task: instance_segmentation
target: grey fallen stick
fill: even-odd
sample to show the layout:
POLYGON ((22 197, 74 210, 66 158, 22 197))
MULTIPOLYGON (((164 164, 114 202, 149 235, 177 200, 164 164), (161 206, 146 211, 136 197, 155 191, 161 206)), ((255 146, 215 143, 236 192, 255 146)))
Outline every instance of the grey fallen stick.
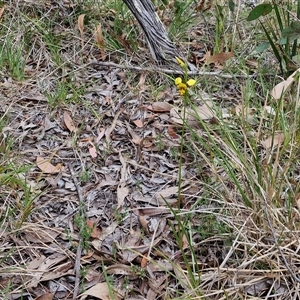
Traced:
MULTIPOLYGON (((151 1, 152 0, 122 0, 128 7, 138 21, 142 29, 145 34, 149 49, 152 57, 156 63, 161 64, 165 64, 169 62, 174 62, 177 64, 175 57, 179 57, 183 60, 181 56, 176 47, 170 39, 166 30, 164 26, 155 11, 155 8, 151 1)), ((189 65, 190 69, 192 67, 189 65)))

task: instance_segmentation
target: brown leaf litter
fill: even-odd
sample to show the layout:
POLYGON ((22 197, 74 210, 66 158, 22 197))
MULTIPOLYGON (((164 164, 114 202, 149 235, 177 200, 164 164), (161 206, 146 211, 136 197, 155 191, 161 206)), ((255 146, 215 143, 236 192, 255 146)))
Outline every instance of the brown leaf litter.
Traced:
MULTIPOLYGON (((59 21, 57 31, 64 35, 60 45, 66 61, 59 68, 51 59, 51 52, 32 23, 33 45, 27 63, 28 77, 20 84, 0 71, 1 81, 1 115, 7 114, 8 121, 1 133, 4 137, 10 136, 14 141, 8 162, 14 157, 16 163, 27 167, 26 180, 20 175, 9 191, 0 185, 0 217, 5 217, 0 230, 0 290, 9 289, 10 300, 23 298, 44 300, 59 299, 73 299, 78 276, 78 265, 82 269, 80 285, 84 290, 77 299, 171 299, 181 296, 188 297, 193 288, 189 275, 193 272, 199 291, 199 298, 220 299, 236 299, 240 297, 259 297, 275 291, 281 296, 292 290, 299 291, 299 284, 286 276, 287 271, 267 230, 258 228, 251 217, 254 211, 243 206, 241 201, 220 203, 213 188, 204 190, 216 178, 223 182, 222 169, 211 170, 209 162, 185 153, 180 198, 178 185, 179 161, 178 157, 183 119, 205 137, 200 126, 202 121, 208 122, 217 119, 217 110, 212 99, 195 99, 194 108, 187 110, 185 117, 175 88, 167 87, 160 91, 154 100, 152 82, 159 86, 161 78, 144 73, 138 76, 127 71, 104 67, 81 67, 84 61, 100 59, 122 60, 125 56, 113 55, 106 51, 103 34, 110 31, 105 26, 118 14, 112 10, 107 13, 107 20, 89 31, 84 22, 87 15, 80 15, 77 19, 78 33, 59 21), (21 185, 26 186, 34 197, 27 219, 16 229, 16 220, 27 210, 21 205, 26 197, 21 185), (58 82, 63 80, 70 85, 73 81, 77 84, 64 99, 55 99, 54 91, 58 82), (230 225, 234 232, 220 233, 219 223, 230 225), (190 229, 191 237, 185 234, 175 237, 174 233, 180 232, 180 225, 190 229), (85 89, 77 100, 69 101, 83 85, 85 89), (81 228, 84 224, 89 232, 85 242, 81 228), (49 98, 56 101, 54 106, 49 106, 49 98), (96 47, 89 39, 98 41, 96 47), (179 219, 174 217, 174 210, 178 213, 179 219), (194 215, 186 221, 192 210, 194 215)), ((61 18, 72 15, 75 4, 68 2, 42 2, 26 1, 21 5, 25 12, 33 5, 43 15, 56 8, 61 18)), ((299 264, 298 249, 298 236, 291 236, 283 224, 277 224, 276 229, 286 242, 285 254, 296 269, 299 264)), ((265 148, 279 146, 283 141, 281 132, 272 138, 268 137, 260 143, 265 148)), ((233 53, 222 53, 210 58, 212 63, 223 64, 233 53)), ((239 98, 231 81, 227 99, 239 98)), ((0 155, 7 146, 0 134, 0 155)), ((129 49, 127 38, 121 35, 117 38, 129 49)), ((6 12, 15 10, 8 5, 0 17, 2 23, 6 12)), ((234 199, 236 193, 234 184, 227 183, 234 199)), ((36 18, 36 10, 30 10, 32 18, 36 18)), ((188 143, 190 136, 186 135, 184 142, 188 143)), ((293 211, 296 220, 300 219, 298 214, 293 211)))

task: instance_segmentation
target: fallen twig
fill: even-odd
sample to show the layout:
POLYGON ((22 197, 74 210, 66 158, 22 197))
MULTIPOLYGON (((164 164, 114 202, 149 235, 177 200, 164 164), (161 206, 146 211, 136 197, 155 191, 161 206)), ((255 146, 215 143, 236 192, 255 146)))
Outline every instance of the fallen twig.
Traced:
MULTIPOLYGON (((79 293, 80 283, 80 263, 82 251, 82 247, 83 239, 82 234, 84 227, 85 224, 81 224, 80 228, 79 229, 79 240, 76 255, 75 265, 74 267, 75 279, 75 283, 73 295, 73 299, 76 299, 79 293)), ((69 169, 78 194, 80 206, 83 205, 84 201, 81 188, 80 189, 80 184, 76 177, 76 175, 72 166, 71 163, 68 166, 69 169)), ((84 219, 85 217, 85 210, 79 208, 79 213, 81 218, 84 219)))
MULTIPOLYGON (((153 68, 149 67, 141 67, 129 65, 125 65, 117 64, 113 62, 104 62, 98 61, 100 62, 91 62, 84 66, 93 65, 97 65, 116 68, 123 69, 130 69, 139 71, 144 72, 144 71, 153 72, 159 72, 167 74, 183 74, 183 70, 170 69, 154 67, 153 68)), ((250 75, 246 74, 237 74, 233 75, 227 74, 223 74, 220 72, 213 72, 193 71, 188 71, 187 74, 190 75, 208 76, 226 78, 252 78, 258 76, 255 74, 250 75)))

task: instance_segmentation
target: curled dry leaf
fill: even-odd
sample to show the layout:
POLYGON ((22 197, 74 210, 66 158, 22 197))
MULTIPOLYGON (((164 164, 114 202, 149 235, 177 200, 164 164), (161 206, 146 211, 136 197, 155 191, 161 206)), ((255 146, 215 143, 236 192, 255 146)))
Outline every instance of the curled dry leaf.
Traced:
POLYGON ((72 119, 67 111, 64 111, 64 122, 66 126, 70 132, 74 132, 76 131, 76 127, 75 127, 72 119))
POLYGON ((112 275, 127 275, 135 278, 136 274, 131 266, 123 264, 113 264, 115 265, 108 266, 106 269, 107 274, 112 275))
POLYGON ((220 64, 224 63, 224 62, 232 57, 233 57, 233 52, 222 52, 217 54, 216 54, 212 56, 208 56, 205 62, 207 64, 216 63, 220 64))
POLYGON ((92 147, 90 149, 89 147, 89 152, 92 158, 96 158, 97 156, 97 150, 94 144, 90 141, 89 142, 92 147))
POLYGON ((143 256, 141 262, 141 267, 144 268, 146 267, 149 260, 150 259, 145 256, 143 256))
POLYGON ((132 122, 138 127, 141 128, 145 125, 144 124, 142 120, 136 120, 132 122))
POLYGON ((48 293, 44 294, 36 298, 35 300, 52 300, 54 296, 55 295, 51 293, 48 293))
POLYGON ((300 211, 300 194, 299 192, 296 196, 296 205, 299 211, 300 211))
POLYGON ((170 112, 170 111, 173 107, 172 105, 166 102, 154 102, 152 105, 146 106, 147 109, 154 112, 170 112))
POLYGON ((3 14, 5 9, 6 9, 6 5, 4 5, 0 10, 0 20, 3 14))
POLYGON ((116 222, 112 222, 108 227, 104 228, 102 228, 101 233, 100 231, 98 239, 93 240, 91 243, 97 250, 101 249, 102 243, 106 237, 107 237, 114 232, 118 224, 116 222))
MULTIPOLYGON (((200 119, 203 120, 210 120, 214 118, 215 116, 213 111, 211 107, 211 104, 208 100, 206 104, 193 108, 195 109, 186 109, 186 116, 187 122, 190 126, 195 127, 199 126, 200 124, 200 119)), ((172 108, 170 112, 171 120, 174 122, 178 124, 183 124, 183 122, 184 112, 179 110, 178 108, 172 108)))
POLYGON ((124 182, 123 182, 119 184, 117 188, 117 194, 118 204, 117 208, 120 208, 123 204, 125 199, 129 193, 129 189, 128 188, 124 182))
POLYGON ((81 39, 82 45, 82 49, 84 46, 84 32, 83 34, 84 26, 84 20, 85 14, 81 14, 78 18, 78 28, 80 32, 81 39))
POLYGON ((155 196, 156 199, 162 199, 160 198, 164 199, 170 197, 172 195, 177 195, 178 191, 178 187, 176 186, 172 187, 169 187, 162 190, 158 192, 157 193, 155 196))
POLYGON ((88 290, 84 292, 84 293, 80 295, 83 296, 85 295, 94 297, 98 299, 105 300, 110 300, 111 298, 111 293, 113 297, 113 299, 118 300, 122 298, 119 295, 113 291, 111 286, 110 288, 106 282, 102 282, 97 284, 88 290))
POLYGON ((61 170, 62 166, 63 165, 59 164, 55 166, 50 163, 49 159, 44 157, 39 157, 39 155, 36 159, 36 161, 38 168, 44 172, 44 173, 51 174, 59 173, 61 170))
POLYGON ((117 208, 120 208, 123 204, 125 199, 129 193, 129 190, 127 186, 126 185, 126 171, 127 165, 125 160, 120 151, 119 155, 120 161, 122 165, 120 183, 117 188, 117 196, 118 204, 117 208))
POLYGON ((149 229, 148 231, 148 226, 149 222, 147 217, 142 215, 138 215, 138 218, 139 222, 144 230, 148 233, 149 229))
POLYGON ((272 146, 275 147, 281 144, 284 140, 284 135, 283 133, 279 133, 272 136, 270 137, 262 141, 261 140, 261 145, 266 149, 268 149, 272 147, 272 146))
POLYGON ((103 60, 104 62, 106 58, 106 54, 104 49, 105 45, 104 38, 103 40, 103 35, 102 30, 100 22, 96 27, 95 32, 95 38, 100 49, 101 55, 102 62, 103 60))
POLYGON ((288 89, 295 80, 299 75, 300 68, 299 68, 291 75, 285 80, 276 85, 273 89, 271 93, 272 97, 276 100, 279 100, 288 89))
POLYGON ((174 128, 174 126, 168 126, 168 130, 167 131, 169 135, 172 139, 177 139, 181 137, 176 133, 176 132, 174 128))
POLYGON ((86 221, 86 223, 87 227, 88 227, 92 230, 91 237, 96 238, 100 238, 101 234, 101 230, 97 227, 97 224, 91 220, 90 219, 86 221))
POLYGON ((275 116, 276 114, 276 112, 274 108, 270 106, 266 106, 263 108, 266 113, 270 115, 275 116))

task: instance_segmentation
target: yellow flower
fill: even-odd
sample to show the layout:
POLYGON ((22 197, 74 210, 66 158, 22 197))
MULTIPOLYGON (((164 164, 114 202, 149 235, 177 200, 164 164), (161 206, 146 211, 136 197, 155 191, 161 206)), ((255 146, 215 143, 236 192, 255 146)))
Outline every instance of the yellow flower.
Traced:
POLYGON ((185 67, 185 63, 180 59, 181 58, 175 57, 177 62, 181 67, 185 67))
POLYGON ((196 81, 194 79, 190 79, 187 81, 187 85, 190 87, 195 85, 196 81))
POLYGON ((180 77, 176 77, 178 78, 175 78, 175 85, 178 85, 182 83, 182 79, 180 77))
POLYGON ((177 86, 178 90, 180 95, 184 95, 187 89, 187 85, 183 83, 179 83, 177 86))
POLYGON ((178 77, 176 78, 175 79, 175 85, 176 85, 180 95, 183 96, 186 92, 187 88, 192 86, 195 85, 196 81, 193 79, 189 79, 185 84, 182 80, 182 78, 178 77))

